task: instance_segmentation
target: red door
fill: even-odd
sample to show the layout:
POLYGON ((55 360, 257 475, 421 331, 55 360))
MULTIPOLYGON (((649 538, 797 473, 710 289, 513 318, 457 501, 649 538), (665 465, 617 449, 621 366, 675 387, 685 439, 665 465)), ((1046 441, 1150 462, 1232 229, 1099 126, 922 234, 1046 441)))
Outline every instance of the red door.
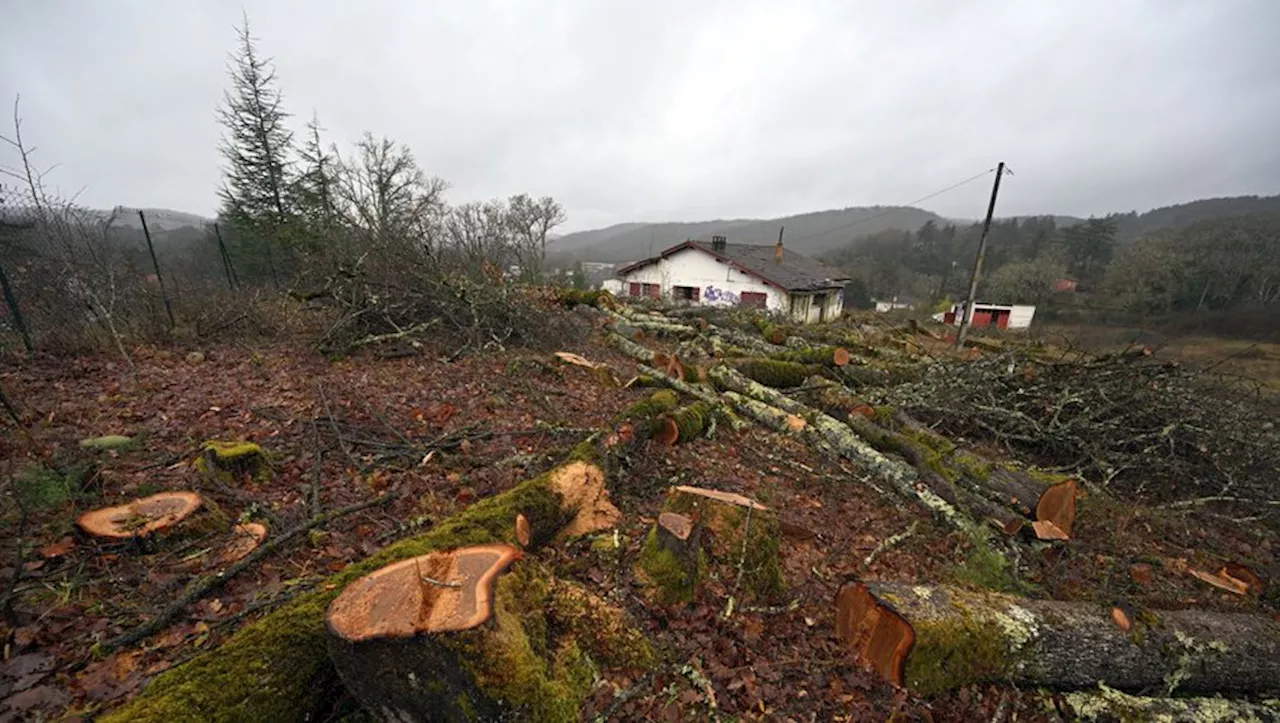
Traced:
POLYGON ((992 312, 989 310, 975 310, 972 319, 971 326, 987 326, 991 324, 992 318, 992 312))
POLYGON ((766 309, 767 294, 758 292, 741 292, 739 305, 742 307, 758 309, 762 310, 766 309))
POLYGON ((1001 329, 1007 329, 1011 312, 1007 311, 997 311, 995 314, 996 325, 1001 329))
POLYGON ((630 282, 629 285, 629 296, 633 297, 637 297, 641 295, 641 284, 637 282, 630 282))
POLYGON ((653 284, 649 286, 649 294, 650 298, 655 299, 660 299, 660 284, 653 284))

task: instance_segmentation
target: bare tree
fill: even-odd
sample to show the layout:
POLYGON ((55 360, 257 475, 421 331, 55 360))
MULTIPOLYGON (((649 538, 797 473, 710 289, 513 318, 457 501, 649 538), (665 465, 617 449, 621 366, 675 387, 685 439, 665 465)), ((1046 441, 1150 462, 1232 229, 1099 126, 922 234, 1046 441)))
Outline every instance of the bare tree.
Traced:
POLYGON ((393 241, 410 241, 430 252, 438 235, 446 209, 444 194, 449 185, 441 179, 427 176, 418 165, 410 149, 387 138, 376 139, 368 132, 357 145, 354 158, 341 162, 335 192, 339 208, 348 226, 359 231, 367 242, 383 244, 393 241))
POLYGON ((535 200, 526 194, 519 194, 510 198, 508 202, 509 210, 508 216, 520 257, 523 275, 530 277, 540 276, 545 259, 547 238, 552 229, 564 223, 566 218, 562 207, 551 196, 535 200))

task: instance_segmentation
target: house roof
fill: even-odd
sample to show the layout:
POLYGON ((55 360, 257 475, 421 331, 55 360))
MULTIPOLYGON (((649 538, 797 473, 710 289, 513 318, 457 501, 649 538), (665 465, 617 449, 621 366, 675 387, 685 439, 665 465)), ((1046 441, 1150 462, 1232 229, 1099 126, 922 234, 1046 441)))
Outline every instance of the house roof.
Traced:
POLYGON ((618 268, 615 273, 620 277, 688 249, 699 250, 773 285, 789 291, 814 290, 841 286, 851 277, 840 269, 798 253, 784 247, 781 262, 775 261, 775 245, 726 244, 722 250, 714 251, 710 243, 694 240, 690 240, 666 249, 657 256, 632 263, 618 268))

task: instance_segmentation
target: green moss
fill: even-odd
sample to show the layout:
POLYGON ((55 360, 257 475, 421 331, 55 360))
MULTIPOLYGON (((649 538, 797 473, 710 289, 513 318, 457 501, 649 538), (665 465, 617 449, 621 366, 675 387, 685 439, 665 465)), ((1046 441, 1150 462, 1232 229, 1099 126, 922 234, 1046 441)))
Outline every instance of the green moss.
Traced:
POLYGON ((748 359, 735 363, 734 367, 745 376, 768 387, 777 388, 793 388, 802 386, 807 378, 821 371, 821 367, 793 362, 770 359, 748 359))
POLYGON ((678 431, 678 443, 684 443, 700 438, 705 430, 713 412, 713 407, 708 403, 699 401, 674 411, 667 415, 675 424, 678 431))
POLYGON ((637 420, 647 420, 676 407, 678 403, 678 395, 670 389, 660 389, 647 398, 631 405, 616 417, 616 421, 637 420))
POLYGON ((1010 669, 1011 655, 1004 633, 999 626, 965 613, 958 617, 913 621, 917 638, 906 664, 905 683, 920 695, 927 696, 972 683, 999 679, 1010 669))
POLYGON ((711 532, 711 562, 717 568, 722 578, 741 588, 735 593, 741 599, 765 601, 776 597, 784 590, 779 554, 779 541, 782 537, 780 526, 775 515, 770 512, 752 511, 748 520, 748 509, 725 503, 708 503, 699 495, 677 494, 670 495, 663 509, 701 519, 700 524, 711 532))
POLYGON ((549 472, 496 496, 482 500, 423 534, 396 543, 330 577, 319 590, 303 596, 238 631, 222 646, 160 676, 134 701, 98 719, 104 723, 194 721, 301 720, 321 702, 315 692, 336 678, 326 651, 324 616, 327 606, 349 582, 393 562, 439 550, 484 543, 513 541, 515 514, 524 513, 535 532, 534 544, 542 544, 568 521, 559 495, 548 487, 549 472))
POLYGON ((98 437, 82 439, 79 444, 82 448, 98 450, 117 450, 126 449, 132 446, 134 442, 133 438, 122 435, 106 435, 98 437))
POLYGON ((231 484, 245 475, 262 480, 269 478, 271 473, 270 456, 260 445, 247 441, 227 442, 216 440, 209 440, 202 446, 200 455, 195 462, 196 469, 205 474, 216 474, 224 483, 231 484))
POLYGON ((705 557, 700 549, 693 569, 672 551, 664 548, 659 542, 656 527, 650 531, 641 551, 638 562, 639 568, 653 584, 659 601, 668 604, 692 601, 697 583, 701 578, 706 565, 705 557))
POLYGON ((964 563, 949 569, 949 577, 958 582, 974 587, 1003 592, 1027 592, 1028 586, 1015 578, 1012 565, 1006 556, 991 548, 991 534, 986 530, 981 528, 972 536, 972 547, 964 563))
POLYGON ((804 349, 791 349, 772 355, 775 359, 803 364, 820 365, 833 365, 837 347, 831 346, 821 346, 804 349))

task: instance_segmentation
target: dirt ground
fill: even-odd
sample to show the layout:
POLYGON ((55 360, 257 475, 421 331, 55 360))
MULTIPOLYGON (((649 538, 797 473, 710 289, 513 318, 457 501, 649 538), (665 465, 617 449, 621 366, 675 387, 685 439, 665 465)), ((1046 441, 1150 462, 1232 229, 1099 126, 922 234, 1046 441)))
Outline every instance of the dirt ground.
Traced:
MULTIPOLYGON (((134 371, 115 355, 5 360, 0 385, 18 409, 29 438, 7 423, 0 439, 0 476, 25 491, 25 516, 8 494, 3 506, 0 586, 15 589, 14 624, 1 627, 0 721, 87 719, 128 699, 157 674, 214 647, 236 630, 356 559, 550 467, 572 446, 651 390, 621 387, 635 366, 583 325, 581 339, 565 349, 611 365, 616 378, 556 362, 549 354, 517 351, 445 362, 425 357, 327 360, 301 342, 133 349, 134 371), (225 537, 212 536, 154 549, 90 542, 74 531, 80 512, 161 491, 195 489, 233 518, 262 520, 275 534, 307 520, 316 510, 334 510, 381 492, 397 492, 396 502, 343 517, 272 554, 191 607, 167 630, 109 655, 95 655, 94 645, 147 621, 194 580, 218 568, 225 537), (272 475, 219 486, 192 465, 203 443, 212 440, 254 440, 274 459, 272 475), (112 452, 83 449, 79 440, 110 434, 133 436, 133 446, 112 452), (75 485, 39 470, 88 466, 75 485)), ((1275 601, 1223 593, 1179 571, 1231 561, 1252 566, 1266 579, 1277 579, 1276 538, 1264 528, 1216 524, 1127 502, 1083 499, 1075 540, 1027 563, 1014 577, 924 512, 876 490, 866 472, 757 426, 674 447, 649 446, 610 486, 624 516, 615 563, 601 563, 586 540, 540 551, 562 571, 627 609, 672 664, 646 676, 619 675, 602 682, 582 713, 620 720, 989 720, 998 711, 1021 720, 1059 720, 1051 697, 995 686, 973 686, 927 701, 893 688, 858 666, 833 636, 833 598, 842 581, 855 578, 1000 586, 1028 596, 1107 601, 1122 598, 1140 605, 1277 612, 1275 601), (776 608, 723 613, 728 594, 724 583, 704 585, 691 605, 659 606, 644 595, 632 565, 669 485, 707 486, 754 497, 816 533, 811 539, 782 542, 787 601, 776 608), (862 562, 881 541, 910 529, 912 534, 865 566, 862 562)), ((332 717, 352 716, 352 703, 336 693, 332 717)))

